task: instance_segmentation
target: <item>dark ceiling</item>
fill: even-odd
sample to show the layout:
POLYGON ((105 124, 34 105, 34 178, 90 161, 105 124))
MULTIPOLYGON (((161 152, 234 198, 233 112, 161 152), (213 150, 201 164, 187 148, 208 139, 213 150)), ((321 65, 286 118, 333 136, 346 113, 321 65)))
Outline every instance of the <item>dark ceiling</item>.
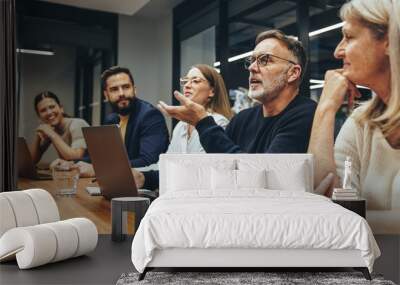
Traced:
MULTIPOLYGON (((258 3, 235 16, 231 18, 229 25, 229 56, 240 54, 254 49, 254 40, 257 34, 267 29, 279 29, 290 35, 298 36, 298 26, 296 15, 297 1, 291 0, 285 1, 266 1, 258 3)), ((321 79, 326 70, 340 66, 340 62, 334 59, 333 52, 341 37, 340 29, 336 29, 310 38, 310 48, 311 78, 317 79, 321 79)), ((341 22, 338 16, 339 10, 345 1, 308 1, 309 5, 310 25, 310 31, 312 31, 341 22)), ((234 0, 229 2, 236 2, 234 0)))

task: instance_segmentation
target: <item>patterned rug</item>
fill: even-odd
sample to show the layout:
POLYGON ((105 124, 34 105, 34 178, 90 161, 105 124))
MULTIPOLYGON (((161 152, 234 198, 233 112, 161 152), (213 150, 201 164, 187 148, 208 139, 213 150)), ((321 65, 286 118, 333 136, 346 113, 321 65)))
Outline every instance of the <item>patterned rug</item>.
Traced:
POLYGON ((168 284, 177 285, 196 284, 231 285, 235 284, 240 285, 248 284, 289 285, 306 284, 343 285, 347 284, 356 285, 360 284, 377 285, 396 285, 392 281, 384 280, 382 276, 378 275, 372 275, 373 281, 366 280, 361 272, 151 272, 147 273, 144 280, 138 281, 139 273, 132 273, 122 274, 116 284, 119 285, 129 285, 138 284, 142 285, 149 284, 155 284, 159 285, 168 284))

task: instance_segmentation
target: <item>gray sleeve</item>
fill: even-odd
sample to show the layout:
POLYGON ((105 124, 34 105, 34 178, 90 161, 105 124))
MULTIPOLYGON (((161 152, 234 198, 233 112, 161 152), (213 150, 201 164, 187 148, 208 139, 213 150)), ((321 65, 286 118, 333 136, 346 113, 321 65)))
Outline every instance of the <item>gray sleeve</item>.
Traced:
POLYGON ((85 140, 83 136, 82 127, 88 127, 89 125, 85 120, 76 118, 72 121, 69 129, 71 136, 71 148, 75 149, 80 148, 87 148, 85 140))

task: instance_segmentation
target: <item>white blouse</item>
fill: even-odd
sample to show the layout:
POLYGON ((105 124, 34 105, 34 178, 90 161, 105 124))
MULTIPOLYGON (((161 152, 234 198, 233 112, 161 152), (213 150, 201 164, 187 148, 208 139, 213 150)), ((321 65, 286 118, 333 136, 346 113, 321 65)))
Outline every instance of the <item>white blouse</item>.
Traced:
MULTIPOLYGON (((188 137, 188 132, 189 124, 181 121, 174 128, 171 141, 167 151, 167 153, 204 153, 205 151, 202 146, 199 139, 199 135, 196 129, 193 129, 190 137, 188 137)), ((225 128, 229 122, 227 118, 220 114, 214 113, 209 113, 214 119, 216 123, 220 126, 225 129, 225 128)))

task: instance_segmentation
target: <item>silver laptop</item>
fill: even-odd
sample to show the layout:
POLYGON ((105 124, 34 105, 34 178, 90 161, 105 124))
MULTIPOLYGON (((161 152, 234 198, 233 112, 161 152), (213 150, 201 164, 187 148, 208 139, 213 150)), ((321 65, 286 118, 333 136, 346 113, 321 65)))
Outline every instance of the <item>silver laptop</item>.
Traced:
POLYGON ((52 180, 52 177, 50 173, 43 173, 37 170, 28 147, 26 140, 22 137, 17 137, 17 158, 18 176, 21 177, 37 180, 52 180))
POLYGON ((82 128, 83 134, 85 138, 89 153, 100 189, 101 193, 105 198, 110 199, 116 197, 130 197, 139 196, 135 181, 131 169, 126 149, 122 139, 120 131, 117 125, 104 125, 106 126, 88 127, 82 128))

